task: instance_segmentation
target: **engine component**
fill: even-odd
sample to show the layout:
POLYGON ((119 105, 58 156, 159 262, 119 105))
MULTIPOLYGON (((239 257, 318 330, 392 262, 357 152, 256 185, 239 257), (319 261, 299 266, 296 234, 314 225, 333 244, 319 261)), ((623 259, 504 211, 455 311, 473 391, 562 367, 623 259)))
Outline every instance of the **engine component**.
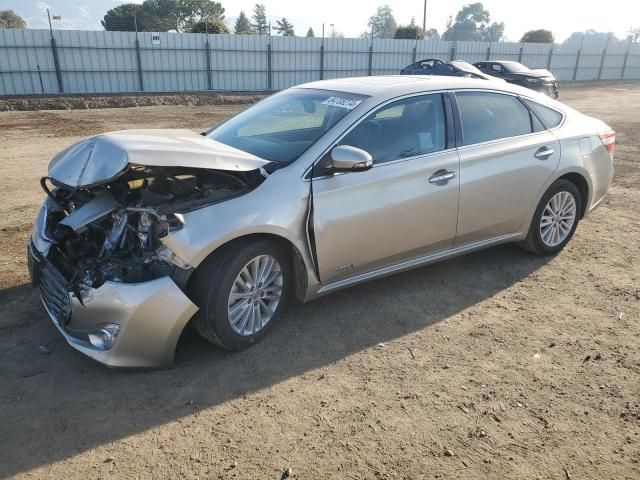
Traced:
POLYGON ((265 179, 258 171, 242 172, 226 172, 189 168, 142 167, 132 165, 120 176, 108 183, 86 187, 70 187, 46 178, 41 182, 51 200, 52 208, 47 210, 46 233, 54 241, 49 258, 65 277, 70 290, 79 290, 82 285, 97 287, 108 280, 134 283, 174 274, 183 279, 185 275, 175 272, 191 268, 172 255, 160 241, 162 237, 182 227, 181 214, 248 192, 265 179), (47 179, 56 187, 51 190, 46 186, 47 179))

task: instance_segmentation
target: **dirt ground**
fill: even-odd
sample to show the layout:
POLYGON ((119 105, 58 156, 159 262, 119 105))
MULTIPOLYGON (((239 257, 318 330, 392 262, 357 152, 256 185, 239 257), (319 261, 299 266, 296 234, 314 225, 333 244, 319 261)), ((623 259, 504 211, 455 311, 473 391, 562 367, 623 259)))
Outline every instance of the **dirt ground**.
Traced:
POLYGON ((25 256, 26 239, 42 195, 38 183, 51 156, 80 137, 107 130, 148 127, 186 127, 199 130, 236 111, 238 106, 171 106, 69 111, 3 112, 0 121, 0 477, 35 478, 197 478, 276 479, 369 479, 636 479, 640 478, 640 224, 638 217, 640 201, 640 84, 563 89, 561 99, 582 111, 606 120, 619 134, 615 157, 616 176, 607 202, 581 223, 570 245, 555 258, 540 259, 511 246, 503 246, 349 289, 306 305, 294 305, 267 339, 243 353, 225 354, 188 332, 181 342, 174 369, 159 371, 112 371, 94 363, 69 348, 50 323, 28 283, 25 256))

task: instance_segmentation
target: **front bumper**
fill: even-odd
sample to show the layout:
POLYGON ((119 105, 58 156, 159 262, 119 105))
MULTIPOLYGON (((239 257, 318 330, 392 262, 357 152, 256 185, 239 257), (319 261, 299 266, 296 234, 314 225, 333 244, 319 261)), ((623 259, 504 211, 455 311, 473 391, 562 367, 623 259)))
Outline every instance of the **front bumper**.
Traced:
POLYGON ((56 279, 63 278, 61 274, 56 275, 55 266, 47 259, 48 249, 47 242, 39 233, 36 226, 29 248, 29 264, 33 285, 40 288, 41 298, 48 314, 56 327, 72 347, 95 360, 109 367, 131 367, 136 368, 167 367, 172 366, 176 344, 185 325, 198 309, 177 286, 170 277, 163 277, 137 284, 107 282, 97 288, 86 288, 81 292, 82 303, 74 292, 68 292, 63 285, 57 285, 56 279), (95 333, 102 325, 110 323, 119 325, 120 329, 113 346, 108 350, 95 347, 89 340, 89 335, 95 333), (46 270, 48 277, 41 275, 46 270))

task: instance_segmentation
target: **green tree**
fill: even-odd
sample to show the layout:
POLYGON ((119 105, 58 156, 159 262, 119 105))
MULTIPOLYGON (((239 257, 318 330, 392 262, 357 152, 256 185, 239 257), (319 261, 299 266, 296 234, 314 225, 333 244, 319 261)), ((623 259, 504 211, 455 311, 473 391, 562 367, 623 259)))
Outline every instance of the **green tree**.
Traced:
POLYGON ((309 28, 306 35, 307 38, 311 38, 315 37, 315 35, 313 30, 310 26, 309 28))
POLYGON ((427 29, 425 33, 425 38, 430 39, 436 40, 440 40, 440 35, 437 29, 436 28, 427 29))
POLYGON ((525 43, 554 43, 554 36, 550 30, 543 29, 539 29, 535 30, 527 31, 522 37, 520 42, 525 43))
POLYGON ((140 5, 131 3, 120 5, 107 11, 101 23, 106 30, 134 31, 136 22, 138 31, 166 31, 170 30, 183 31, 192 31, 195 25, 204 19, 208 19, 210 25, 224 20, 224 9, 220 3, 209 0, 146 0, 140 5))
POLYGON ((394 37, 396 39, 424 39, 425 37, 423 29, 415 24, 415 20, 416 19, 412 18, 410 24, 406 26, 398 26, 395 32, 394 37))
POLYGON ((504 37, 504 30, 505 26, 503 22, 494 22, 485 28, 481 30, 482 40, 486 42, 497 42, 501 41, 504 37))
POLYGON ((18 15, 12 10, 0 10, 0 29, 4 28, 7 29, 19 29, 26 28, 26 22, 18 15))
POLYGON ((276 20, 276 31, 283 36, 295 36, 294 30, 294 26, 284 17, 280 20, 276 20))
POLYGON ((265 6, 262 4, 256 4, 254 8, 253 21, 251 25, 254 31, 259 35, 265 35, 270 34, 269 30, 269 26, 267 20, 265 6))
MULTIPOLYGON (((142 10, 142 6, 137 4, 130 3, 117 6, 107 11, 102 20, 101 23, 104 29, 108 31, 136 31, 136 20, 137 22, 137 29, 140 31, 145 31, 142 10)), ((158 29, 157 31, 167 31, 168 29, 158 29)))
POLYGON ((173 30, 180 31, 179 18, 179 0, 145 0, 141 6, 141 10, 138 14, 138 30, 143 31, 164 31, 173 30))
POLYGON ((478 2, 462 7, 455 17, 455 21, 450 17, 447 23, 447 28, 442 37, 443 40, 478 41, 498 41, 502 39, 504 35, 504 23, 495 23, 490 24, 490 14, 488 10, 485 10, 482 3, 478 2))
POLYGON ((221 20, 216 20, 202 19, 195 23, 191 28, 190 32, 195 33, 199 33, 220 34, 226 34, 230 33, 229 29, 225 23, 221 20))
POLYGON ((223 21, 225 9, 223 8, 221 3, 209 0, 177 0, 177 21, 178 31, 192 31, 195 24, 207 18, 210 25, 217 21, 223 21))
POLYGON ((628 35, 628 39, 629 38, 631 42, 637 42, 640 38, 640 27, 632 27, 627 31, 628 35))
POLYGON ((234 30, 236 34, 242 34, 246 35, 255 33, 252 28, 250 23, 244 11, 241 11, 240 14, 235 23, 234 30))
POLYGON ((386 39, 393 38, 397 27, 397 25, 391 9, 388 5, 384 5, 377 8, 376 14, 369 18, 368 24, 372 36, 376 38, 382 38, 386 39))

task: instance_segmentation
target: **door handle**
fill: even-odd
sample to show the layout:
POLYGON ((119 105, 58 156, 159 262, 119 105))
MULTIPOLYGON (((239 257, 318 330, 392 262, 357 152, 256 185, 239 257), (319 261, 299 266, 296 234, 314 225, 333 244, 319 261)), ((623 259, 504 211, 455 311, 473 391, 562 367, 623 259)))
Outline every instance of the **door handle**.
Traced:
POLYGON ((447 183, 450 180, 456 177, 456 173, 452 171, 447 171, 443 169, 436 172, 430 177, 428 181, 433 184, 440 185, 447 183))
POLYGON ((545 160, 554 154, 554 150, 547 147, 541 147, 534 153, 534 157, 541 160, 545 160))

